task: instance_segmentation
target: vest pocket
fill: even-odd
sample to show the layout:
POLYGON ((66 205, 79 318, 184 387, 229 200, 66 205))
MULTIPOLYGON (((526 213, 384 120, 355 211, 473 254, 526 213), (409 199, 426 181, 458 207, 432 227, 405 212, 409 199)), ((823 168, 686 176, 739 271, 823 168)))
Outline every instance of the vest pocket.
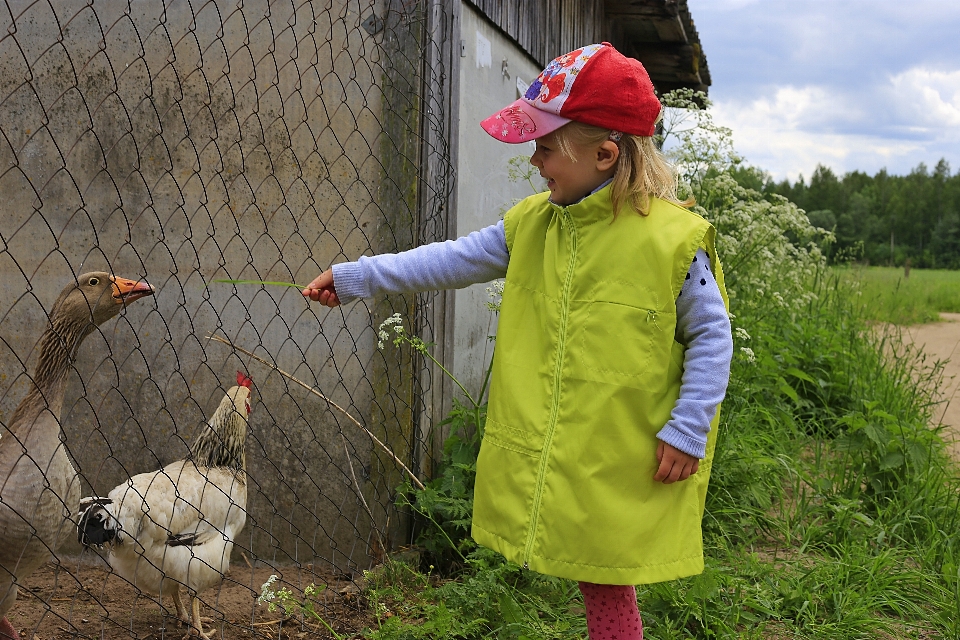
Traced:
POLYGON ((483 438, 484 443, 497 446, 503 449, 538 458, 542 447, 542 435, 532 433, 503 424, 487 416, 483 438))
POLYGON ((570 369, 572 376, 588 380, 650 391, 658 391, 666 388, 675 367, 673 350, 676 314, 615 303, 591 302, 571 314, 571 345, 576 358, 570 369))

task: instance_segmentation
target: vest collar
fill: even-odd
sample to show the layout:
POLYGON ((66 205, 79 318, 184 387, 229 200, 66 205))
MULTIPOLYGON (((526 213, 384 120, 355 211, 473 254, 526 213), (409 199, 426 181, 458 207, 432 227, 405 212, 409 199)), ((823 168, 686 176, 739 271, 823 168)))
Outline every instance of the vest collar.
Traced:
POLYGON ((608 183, 576 203, 565 206, 558 205, 548 200, 553 208, 555 215, 559 215, 562 226, 565 217, 568 216, 578 224, 585 224, 600 221, 608 221, 612 219, 612 208, 611 187, 608 183), (566 211, 566 216, 562 214, 566 211))

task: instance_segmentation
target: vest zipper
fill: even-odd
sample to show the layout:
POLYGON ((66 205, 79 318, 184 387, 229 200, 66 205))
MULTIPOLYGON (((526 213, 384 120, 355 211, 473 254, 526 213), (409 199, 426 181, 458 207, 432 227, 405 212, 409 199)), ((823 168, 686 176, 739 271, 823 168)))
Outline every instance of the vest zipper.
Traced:
POLYGON ((529 561, 538 524, 540 506, 542 497, 546 466, 558 417, 561 373, 565 349, 565 340, 568 317, 569 295, 577 253, 577 230, 565 207, 559 207, 561 212, 560 222, 561 230, 568 231, 570 238, 570 255, 561 295, 560 314, 554 376, 554 393, 548 425, 538 466, 531 519, 523 556, 523 568, 529 568, 529 561))

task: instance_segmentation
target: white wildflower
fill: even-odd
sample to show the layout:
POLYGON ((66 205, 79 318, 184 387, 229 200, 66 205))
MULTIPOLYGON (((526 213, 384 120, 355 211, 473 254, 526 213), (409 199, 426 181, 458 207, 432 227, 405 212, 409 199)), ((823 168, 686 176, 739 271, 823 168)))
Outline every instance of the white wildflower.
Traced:
POLYGON ((276 599, 277 595, 271 588, 278 578, 276 574, 270 576, 266 582, 261 587, 261 593, 257 600, 259 604, 265 604, 272 603, 272 601, 276 599))
POLYGON ((383 349, 385 345, 390 339, 389 331, 392 329, 395 334, 400 335, 404 334, 404 329, 402 325, 402 319, 400 313, 394 313, 379 325, 377 334, 378 338, 377 344, 379 349, 383 349))
POLYGON ((734 331, 734 337, 741 340, 749 340, 752 338, 749 334, 744 328, 740 327, 736 327, 734 331))
POLYGON ((504 290, 505 280, 497 280, 492 283, 492 285, 486 288, 486 291, 491 300, 486 303, 489 309, 498 313, 502 300, 502 295, 504 290))
POLYGON ((741 354, 746 361, 750 363, 754 363, 756 361, 756 357, 754 352, 751 348, 747 347, 740 347, 741 354))

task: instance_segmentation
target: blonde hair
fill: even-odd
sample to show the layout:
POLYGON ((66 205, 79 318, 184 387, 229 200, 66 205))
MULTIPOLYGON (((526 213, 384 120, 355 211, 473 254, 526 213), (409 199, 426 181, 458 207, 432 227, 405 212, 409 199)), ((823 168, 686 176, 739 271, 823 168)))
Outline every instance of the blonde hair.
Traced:
MULTIPOLYGON (((656 197, 680 206, 689 207, 696 203, 692 197, 682 202, 678 197, 678 177, 676 172, 659 151, 652 137, 624 134, 617 144, 620 152, 611 186, 614 217, 618 214, 622 206, 627 203, 640 215, 648 215, 651 197, 656 197)), ((558 148, 566 156, 574 160, 573 147, 599 145, 608 140, 612 130, 596 126, 573 121, 555 131, 558 148)))

